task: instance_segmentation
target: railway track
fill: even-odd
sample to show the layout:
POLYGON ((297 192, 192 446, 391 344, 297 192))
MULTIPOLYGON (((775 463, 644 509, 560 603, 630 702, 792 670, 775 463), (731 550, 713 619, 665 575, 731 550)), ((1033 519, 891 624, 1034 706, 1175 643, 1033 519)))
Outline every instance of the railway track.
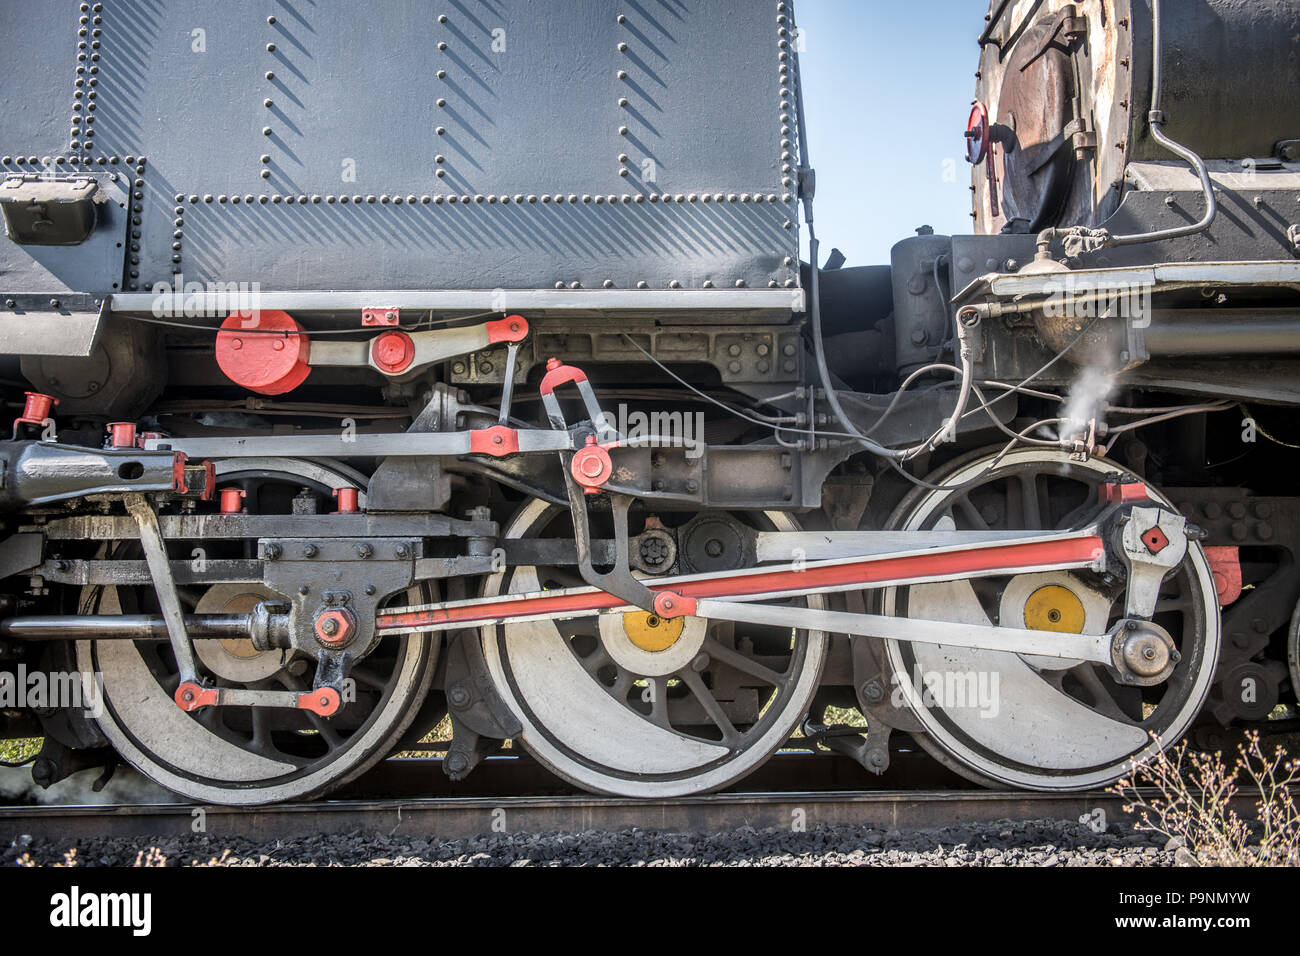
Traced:
MULTIPOLYGON (((316 834, 376 834, 461 839, 493 833, 610 832, 634 828, 672 832, 715 832, 746 826, 758 829, 791 827, 796 820, 803 826, 857 825, 881 829, 921 829, 989 823, 1000 820, 1075 820, 1101 809, 1111 821, 1124 817, 1121 799, 1105 793, 1057 794, 987 791, 925 791, 728 793, 663 800, 644 800, 576 795, 554 797, 454 798, 410 798, 371 800, 339 800, 247 808, 209 806, 203 809, 205 832, 249 839, 290 840, 316 834)), ((0 808, 0 835, 7 840, 23 833, 39 839, 61 839, 84 834, 99 837, 181 836, 191 834, 198 806, 182 805, 30 806, 0 808)))
POLYGON ((223 836, 285 841, 316 834, 374 834, 459 839, 495 833, 610 832, 635 828, 683 833, 720 832, 747 825, 755 829, 855 825, 888 830, 910 830, 991 823, 1000 820, 1076 820, 1102 809, 1108 823, 1126 819, 1120 798, 1104 792, 1058 794, 978 789, 925 760, 902 757, 885 777, 872 777, 851 761, 789 754, 779 756, 742 788, 715 794, 656 800, 593 796, 568 789, 527 758, 500 757, 488 761, 476 774, 478 782, 472 791, 445 781, 437 759, 389 760, 330 800, 257 807, 200 806, 195 804, 15 805, 0 807, 0 839, 7 841, 24 834, 35 838, 181 836, 191 834, 199 816, 206 832, 223 836))

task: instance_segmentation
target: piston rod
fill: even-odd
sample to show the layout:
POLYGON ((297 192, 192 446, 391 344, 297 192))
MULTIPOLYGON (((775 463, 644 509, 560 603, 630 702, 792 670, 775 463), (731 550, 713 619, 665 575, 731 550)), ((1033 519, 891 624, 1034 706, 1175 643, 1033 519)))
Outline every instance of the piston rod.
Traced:
MULTIPOLYGON (((21 616, 0 620, 0 637, 26 641, 51 641, 85 639, 103 640, 108 639, 148 641, 169 641, 169 635, 166 623, 162 615, 89 615, 21 616)), ((184 616, 186 630, 191 639, 250 638, 252 631, 253 615, 196 614, 184 616)))

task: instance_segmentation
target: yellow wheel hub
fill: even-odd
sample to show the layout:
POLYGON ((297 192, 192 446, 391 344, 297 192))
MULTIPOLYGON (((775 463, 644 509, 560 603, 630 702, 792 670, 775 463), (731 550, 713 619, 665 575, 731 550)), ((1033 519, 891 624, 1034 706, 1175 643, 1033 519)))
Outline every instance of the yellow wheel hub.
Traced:
POLYGON ((676 642, 683 632, 685 619, 680 617, 666 620, 648 612, 639 611, 624 613, 623 618, 623 628, 628 638, 636 647, 648 652, 656 652, 666 650, 676 642))
POLYGON ((1046 585, 1033 592, 1026 601, 1024 613, 1025 625, 1029 629, 1068 633, 1082 633, 1086 617, 1084 605, 1076 595, 1067 588, 1057 585, 1046 585))

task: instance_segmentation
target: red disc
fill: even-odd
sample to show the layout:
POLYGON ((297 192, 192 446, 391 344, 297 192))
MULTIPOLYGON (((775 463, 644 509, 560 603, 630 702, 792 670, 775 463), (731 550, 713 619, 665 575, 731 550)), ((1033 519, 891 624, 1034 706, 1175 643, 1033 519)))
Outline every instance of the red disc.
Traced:
POLYGON ((972 107, 965 136, 967 143, 967 157, 969 162, 974 165, 978 165, 984 161, 987 155, 990 137, 989 119, 986 107, 980 102, 976 102, 972 107))
POLYGON ((373 362, 382 371, 389 374, 397 374, 406 370, 413 362, 415 355, 415 346, 411 337, 404 332, 392 330, 383 333, 372 340, 371 357, 373 362))
POLYGON ((309 340, 298 323, 284 311, 264 310, 245 313, 233 313, 224 320, 216 342, 216 357, 220 367, 230 380, 243 387, 262 394, 273 395, 286 393, 298 387, 310 374, 309 355, 309 340))

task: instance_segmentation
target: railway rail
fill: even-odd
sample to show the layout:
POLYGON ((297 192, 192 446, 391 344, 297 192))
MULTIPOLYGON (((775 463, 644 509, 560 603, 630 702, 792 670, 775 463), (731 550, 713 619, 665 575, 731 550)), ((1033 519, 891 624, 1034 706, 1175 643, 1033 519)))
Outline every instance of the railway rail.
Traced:
MULTIPOLYGON (((1008 820, 1076 820, 1102 810, 1109 821, 1124 819, 1121 799, 1105 792, 1073 794, 973 790, 967 791, 928 791, 728 793, 655 800, 570 795, 545 797, 465 798, 455 797, 325 801, 257 807, 205 806, 206 832, 223 836, 284 841, 312 835, 360 833, 461 839, 494 833, 609 832, 635 828, 683 833, 712 832, 743 827, 789 829, 796 818, 802 826, 855 825, 883 829, 927 829, 1008 820)), ((21 833, 42 839, 69 839, 83 834, 104 837, 166 837, 192 834, 195 806, 181 805, 36 806, 0 808, 0 838, 12 839, 21 833)))
POLYGON ((37 839, 174 837, 192 834, 197 810, 202 810, 204 831, 225 838, 288 840, 319 834, 352 834, 463 839, 496 833, 613 832, 634 828, 677 833, 711 833, 747 826, 755 829, 854 825, 887 830, 915 830, 1033 820, 1078 821, 1101 810, 1107 823, 1129 821, 1124 799, 1104 791, 1061 793, 986 790, 976 787, 919 756, 900 755, 886 776, 869 780, 856 762, 844 757, 816 758, 801 754, 781 754, 740 787, 724 793, 651 800, 589 795, 556 781, 528 758, 500 757, 486 760, 474 796, 457 796, 434 759, 389 760, 339 793, 339 799, 255 807, 148 803, 88 805, 57 804, 0 806, 0 839, 6 842, 24 834, 37 839))

